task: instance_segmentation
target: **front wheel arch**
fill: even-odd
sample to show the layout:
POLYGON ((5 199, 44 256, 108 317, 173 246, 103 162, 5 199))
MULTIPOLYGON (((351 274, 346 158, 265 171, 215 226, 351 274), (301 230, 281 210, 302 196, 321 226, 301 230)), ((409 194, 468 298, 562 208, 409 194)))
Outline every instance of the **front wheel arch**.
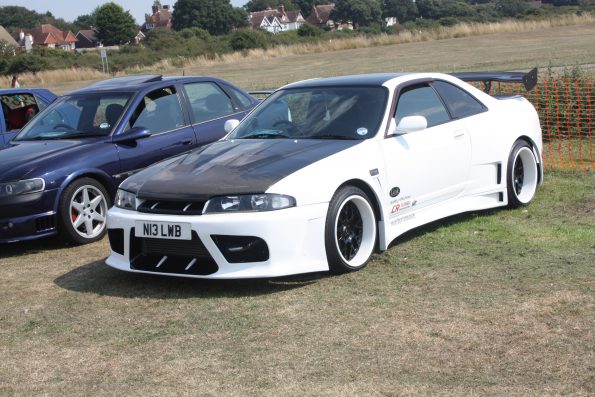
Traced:
POLYGON ((325 248, 329 269, 333 273, 337 274, 356 271, 364 268, 377 248, 378 240, 378 224, 372 201, 364 191, 352 185, 342 185, 334 194, 329 204, 325 222, 324 238, 325 242, 325 248))

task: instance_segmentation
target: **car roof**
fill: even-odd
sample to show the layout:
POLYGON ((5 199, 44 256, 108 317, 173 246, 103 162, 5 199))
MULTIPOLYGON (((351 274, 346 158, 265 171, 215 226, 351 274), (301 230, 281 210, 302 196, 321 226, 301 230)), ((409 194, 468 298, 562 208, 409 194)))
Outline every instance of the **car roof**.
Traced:
POLYGON ((342 76, 323 78, 318 78, 306 80, 286 85, 282 89, 304 88, 326 86, 381 86, 388 81, 398 77, 410 74, 411 73, 377 73, 375 74, 366 74, 342 76))
POLYGON ((161 82, 194 81, 209 81, 224 82, 221 80, 216 78, 201 76, 164 76, 156 74, 152 75, 136 75, 120 77, 104 80, 91 84, 83 88, 69 92, 68 94, 77 94, 91 92, 118 91, 137 91, 161 82))

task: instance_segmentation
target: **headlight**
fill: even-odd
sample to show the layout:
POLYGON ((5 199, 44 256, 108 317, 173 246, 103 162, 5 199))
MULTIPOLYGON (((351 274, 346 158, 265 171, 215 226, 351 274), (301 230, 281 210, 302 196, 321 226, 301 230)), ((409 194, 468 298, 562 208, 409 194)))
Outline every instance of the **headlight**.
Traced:
POLYGON ((235 195, 215 197, 209 200, 205 205, 204 214, 213 213, 237 212, 260 211, 269 211, 282 209, 296 206, 296 201, 294 197, 277 194, 253 194, 251 195, 235 195))
POLYGON ((34 178, 36 179, 23 180, 15 182, 4 183, 0 184, 0 198, 12 197, 13 196, 26 194, 39 192, 44 190, 45 186, 45 181, 40 178, 34 178))
POLYGON ((118 188, 114 204, 116 207, 124 209, 135 210, 137 209, 136 204, 136 195, 130 192, 118 188))

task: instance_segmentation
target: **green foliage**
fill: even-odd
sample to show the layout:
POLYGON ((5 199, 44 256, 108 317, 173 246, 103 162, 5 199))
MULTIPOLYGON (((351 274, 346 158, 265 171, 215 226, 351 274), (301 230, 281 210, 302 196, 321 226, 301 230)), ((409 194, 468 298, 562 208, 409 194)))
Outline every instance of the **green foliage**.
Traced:
POLYGON ((23 7, 17 6, 5 6, 0 8, 0 24, 9 31, 20 29, 32 29, 38 27, 42 24, 51 24, 60 29, 68 31, 69 30, 73 31, 77 29, 75 25, 66 22, 61 18, 56 18, 50 13, 41 14, 23 7))
POLYGON ((266 10, 267 8, 276 9, 280 6, 283 5, 286 11, 290 11, 299 9, 298 5, 297 5, 290 0, 250 0, 242 7, 248 12, 254 12, 266 10))
POLYGON ((263 48, 263 49, 267 48, 268 43, 268 39, 269 33, 259 29, 254 30, 250 29, 240 29, 233 32, 230 36, 229 42, 232 49, 236 51, 249 50, 247 49, 263 48))
POLYGON ((418 16, 419 12, 416 3, 411 0, 382 0, 382 9, 383 17, 396 17, 400 24, 410 20, 414 20, 418 16))
POLYGON ((186 28, 200 28, 207 31, 212 35, 221 35, 226 34, 235 28, 247 26, 247 15, 243 9, 233 7, 228 0, 178 0, 174 6, 172 26, 175 30, 179 31, 186 28))
POLYGON ((355 28, 362 26, 367 26, 373 23, 380 23, 382 14, 381 8, 379 0, 336 0, 334 9, 331 13, 331 17, 335 22, 344 21, 352 21, 355 28))
POLYGON ((73 22, 73 24, 77 26, 79 29, 83 29, 87 28, 94 27, 97 25, 97 15, 99 7, 97 7, 89 14, 81 15, 76 18, 73 22))
POLYGON ((310 23, 305 23, 298 29, 297 34, 302 37, 317 37, 321 36, 324 32, 324 30, 315 26, 308 24, 310 23))
POLYGON ((96 10, 97 37, 103 44, 108 45, 120 44, 130 42, 137 33, 137 28, 133 17, 118 4, 111 2, 102 5, 96 10))
POLYGON ((497 0, 495 8, 498 13, 503 17, 519 17, 524 15, 528 12, 531 7, 530 4, 523 0, 497 0))
POLYGON ((35 54, 18 54, 10 63, 6 70, 8 74, 19 74, 27 72, 36 73, 40 71, 44 70, 48 68, 48 61, 43 57, 39 55, 35 54))
POLYGON ((470 5, 463 1, 457 0, 417 0, 416 3, 420 16, 424 18, 437 20, 441 18, 452 17, 471 17, 475 15, 475 9, 470 5))

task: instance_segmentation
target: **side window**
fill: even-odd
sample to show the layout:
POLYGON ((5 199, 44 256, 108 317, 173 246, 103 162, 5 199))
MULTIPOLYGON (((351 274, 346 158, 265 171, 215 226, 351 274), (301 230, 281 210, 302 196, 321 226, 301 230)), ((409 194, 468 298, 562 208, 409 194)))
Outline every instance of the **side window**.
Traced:
POLYGON ((40 108, 38 107, 36 99, 34 95, 25 93, 21 94, 4 95, 0 97, 0 100, 6 125, 6 130, 11 130, 20 129, 39 112, 40 108))
POLYGON ((37 96, 35 96, 35 97, 37 104, 38 107, 40 111, 44 109, 48 106, 48 103, 43 99, 37 96))
POLYGON ((445 102, 454 119, 455 118, 462 118, 477 114, 485 111, 485 107, 482 104, 469 94, 463 90, 449 83, 441 81, 434 81, 433 85, 445 102))
POLYGON ((417 115, 423 116, 427 119, 428 127, 434 126, 446 122, 450 120, 450 116, 433 88, 427 85, 410 87, 400 94, 395 115, 397 124, 403 117, 417 115))
POLYGON ((216 84, 207 82, 205 83, 192 83, 184 85, 191 107, 194 123, 199 123, 233 114, 234 110, 231 100, 216 84))
POLYGON ((238 90, 232 87, 226 85, 226 90, 231 93, 231 95, 235 98, 237 103, 240 103, 243 109, 245 109, 249 108, 252 104, 252 99, 245 94, 238 90))
POLYGON ((156 134, 177 129, 185 125, 183 114, 179 99, 175 87, 168 87, 155 90, 146 95, 131 116, 130 123, 130 127, 143 127, 148 129, 151 134, 156 134))

